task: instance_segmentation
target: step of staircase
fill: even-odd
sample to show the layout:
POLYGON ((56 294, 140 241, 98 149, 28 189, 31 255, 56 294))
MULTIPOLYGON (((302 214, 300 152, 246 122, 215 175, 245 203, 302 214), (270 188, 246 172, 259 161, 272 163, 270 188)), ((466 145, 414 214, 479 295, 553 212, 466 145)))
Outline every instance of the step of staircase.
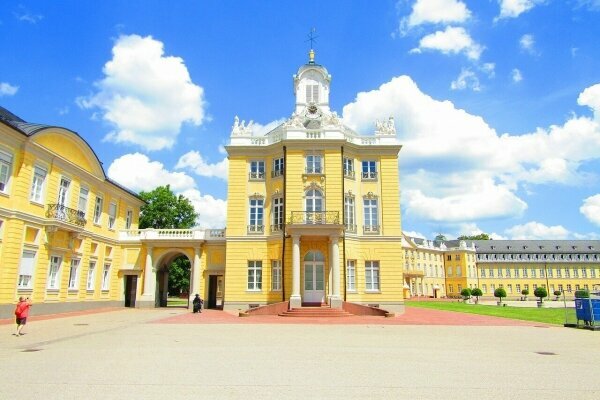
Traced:
POLYGON ((287 311, 277 314, 282 317, 309 317, 313 318, 315 317, 319 318, 340 317, 349 317, 354 315, 341 309, 337 309, 328 307, 303 307, 299 308, 293 308, 287 311))

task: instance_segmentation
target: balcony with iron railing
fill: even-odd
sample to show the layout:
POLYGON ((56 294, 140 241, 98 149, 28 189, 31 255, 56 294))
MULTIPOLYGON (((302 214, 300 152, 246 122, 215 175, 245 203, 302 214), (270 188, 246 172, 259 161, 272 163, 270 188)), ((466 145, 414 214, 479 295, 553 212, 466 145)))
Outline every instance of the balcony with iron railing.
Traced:
POLYGON ((339 215, 339 211, 292 211, 290 217, 289 224, 297 224, 320 225, 328 225, 326 224, 336 225, 340 223, 339 215))
POLYGON ((271 177, 274 178, 278 177, 283 176, 284 172, 284 170, 282 169, 275 169, 271 171, 271 177))
POLYGON ((249 180, 263 181, 265 179, 265 175, 264 171, 251 171, 253 172, 249 172, 249 180))
POLYGON ((363 228, 363 233, 366 234, 378 234, 380 231, 380 226, 378 225, 364 225, 363 228))
POLYGON ((47 206, 46 217, 53 220, 71 225, 82 228, 86 225, 85 212, 83 211, 72 209, 60 204, 48 204, 47 206))
POLYGON ((264 225, 263 225, 252 224, 247 226, 247 232, 250 234, 263 234, 264 232, 264 225))
POLYGON ((281 223, 279 224, 274 224, 270 225, 270 231, 273 232, 281 232, 283 229, 283 224, 281 223))
POLYGON ((362 180, 366 180, 367 181, 371 180, 372 181, 377 179, 377 172, 375 171, 363 171, 362 174, 362 180))
POLYGON ((357 227, 355 224, 346 224, 348 223, 344 224, 345 231, 349 233, 356 233, 357 227))
POLYGON ((344 169, 343 172, 345 178, 354 179, 355 179, 355 171, 350 169, 344 169))

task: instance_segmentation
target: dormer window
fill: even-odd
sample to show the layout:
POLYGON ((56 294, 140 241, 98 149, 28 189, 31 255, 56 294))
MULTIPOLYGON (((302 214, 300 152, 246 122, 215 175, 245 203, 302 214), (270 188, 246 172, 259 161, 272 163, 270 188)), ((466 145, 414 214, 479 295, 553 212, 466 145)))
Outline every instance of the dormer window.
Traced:
POLYGON ((307 85, 306 86, 306 103, 318 103, 319 101, 319 85, 317 84, 309 84, 307 85))

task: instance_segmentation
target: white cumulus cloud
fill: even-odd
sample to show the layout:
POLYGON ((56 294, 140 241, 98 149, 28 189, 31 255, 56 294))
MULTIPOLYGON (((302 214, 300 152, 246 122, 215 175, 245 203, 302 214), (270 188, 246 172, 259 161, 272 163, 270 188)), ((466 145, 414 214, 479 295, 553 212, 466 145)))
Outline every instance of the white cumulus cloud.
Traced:
POLYGON ((411 14, 401 20, 401 32, 419 25, 428 23, 433 24, 446 23, 460 23, 465 21, 472 15, 463 1, 455 0, 418 0, 413 4, 411 14))
POLYGON ((135 191, 149 191, 159 186, 170 185, 173 191, 180 192, 195 187, 195 182, 193 178, 182 172, 174 172, 168 171, 162 163, 157 161, 151 161, 145 154, 138 153, 124 155, 114 160, 109 167, 107 173, 109 178, 135 191))
POLYGON ((109 178, 134 191, 150 191, 159 186, 170 185, 171 190, 177 195, 181 194, 190 200, 199 216, 197 226, 204 228, 224 228, 226 220, 226 201, 207 194, 202 194, 198 189, 196 183, 192 177, 182 172, 169 171, 161 162, 150 160, 145 154, 133 153, 115 159, 108 169, 109 178))
POLYGON ((539 4, 543 3, 546 0, 498 0, 500 7, 500 15, 495 20, 506 18, 515 18, 539 4))
POLYGON ((420 53, 424 50, 433 50, 442 52, 444 54, 455 54, 464 53, 469 59, 478 60, 484 48, 473 40, 467 31, 462 27, 454 27, 448 26, 444 31, 440 31, 427 35, 420 40, 418 47, 411 50, 411 53, 420 53))
POLYGON ((179 159, 174 169, 188 169, 200 176, 211 177, 216 177, 227 181, 228 173, 228 161, 226 157, 218 163, 212 164, 207 163, 198 151, 190 151, 179 158, 179 159))
POLYGON ((520 71, 521 70, 514 68, 511 72, 511 77, 513 81, 513 82, 517 83, 523 80, 523 77, 520 71))
POLYGON ((138 145, 147 150, 158 150, 172 147, 184 122, 199 126, 205 117, 203 88, 192 82, 186 66, 181 58, 164 54, 163 43, 149 36, 128 35, 119 37, 112 50, 113 58, 105 64, 103 70, 105 77, 94 84, 98 88, 98 92, 86 98, 78 98, 78 104, 85 108, 100 108, 103 119, 115 128, 104 139, 118 143, 126 143, 138 145))
POLYGON ((539 240, 562 239, 569 239, 570 233, 567 229, 560 225, 552 226, 547 226, 538 222, 532 221, 521 225, 516 225, 506 230, 505 233, 513 240, 539 240))
POLYGON ((227 202, 207 194, 202 194, 198 189, 189 189, 179 193, 181 194, 190 200, 199 216, 197 223, 200 228, 225 228, 226 224, 227 206, 227 202))
MULTIPOLYGON (((520 216, 527 207, 526 201, 517 194, 520 188, 533 184, 553 184, 574 185, 588 183, 593 176, 579 168, 587 162, 600 159, 600 124, 590 117, 572 115, 566 122, 519 135, 499 134, 481 117, 456 108, 452 102, 436 100, 421 91, 409 76, 399 76, 371 91, 359 93, 354 101, 343 108, 344 123, 361 133, 372 133, 374 121, 394 116, 399 139, 403 146, 400 156, 401 172, 403 177, 402 200, 406 213, 424 220, 453 223, 470 222, 488 218, 502 218, 520 216)), ((600 113, 600 84, 584 89, 578 100, 581 105, 591 107, 596 119, 600 113)))
POLYGON ((583 204, 579 209, 582 214, 591 222, 599 226, 600 226, 600 194, 598 194, 584 199, 583 204))
POLYGON ((5 96, 12 96, 16 94, 19 88, 19 86, 12 85, 8 83, 4 82, 0 82, 0 97, 5 96))
POLYGON ((450 86, 452 90, 463 90, 468 88, 474 91, 480 91, 481 89, 480 83, 478 78, 476 74, 472 70, 468 68, 463 68, 460 73, 456 80, 452 81, 450 86))
POLYGON ((537 54, 535 47, 535 40, 532 34, 526 34, 521 37, 519 41, 519 45, 521 49, 522 50, 530 54, 537 54))

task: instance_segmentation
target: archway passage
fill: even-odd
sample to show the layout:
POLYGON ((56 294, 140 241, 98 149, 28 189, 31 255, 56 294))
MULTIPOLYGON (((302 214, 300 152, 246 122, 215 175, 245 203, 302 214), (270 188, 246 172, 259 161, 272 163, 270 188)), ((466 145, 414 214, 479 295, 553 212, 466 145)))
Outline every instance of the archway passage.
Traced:
POLYGON ((188 308, 189 306, 191 267, 191 263, 187 256, 181 253, 176 253, 164 258, 157 271, 156 276, 156 307, 167 307, 188 308))

